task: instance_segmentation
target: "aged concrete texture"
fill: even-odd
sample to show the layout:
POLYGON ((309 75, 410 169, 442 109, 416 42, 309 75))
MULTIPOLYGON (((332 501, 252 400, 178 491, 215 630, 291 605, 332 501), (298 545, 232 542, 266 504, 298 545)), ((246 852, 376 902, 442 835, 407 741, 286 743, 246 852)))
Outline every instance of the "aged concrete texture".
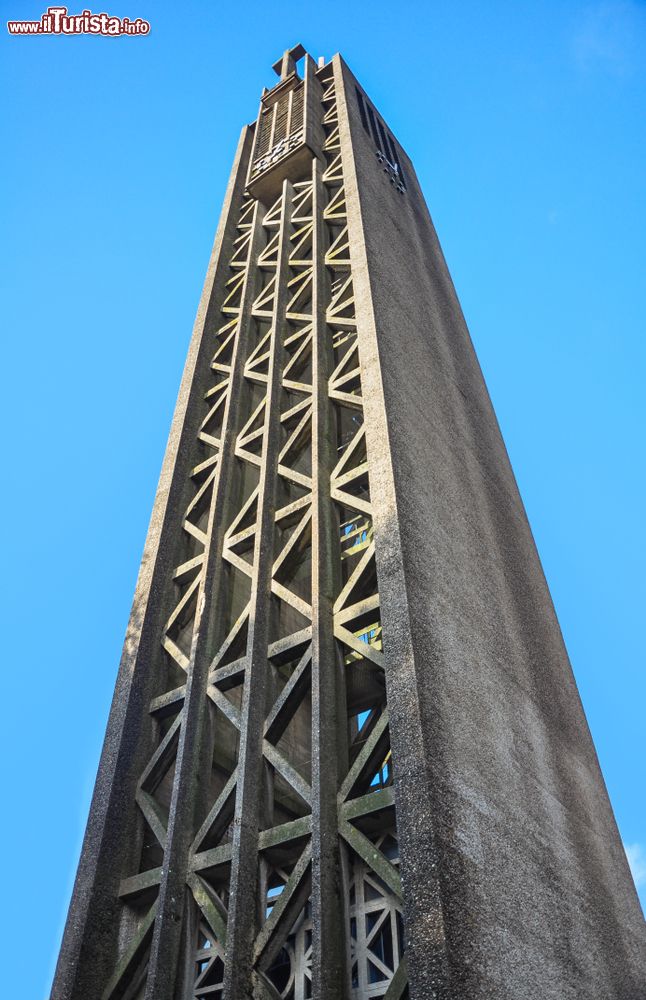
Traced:
POLYGON ((389 676, 388 685, 407 932, 411 996, 519 1000, 636 1000, 646 997, 646 929, 544 576, 492 407, 430 217, 409 159, 402 158, 408 191, 402 196, 387 179, 359 115, 354 79, 339 56, 335 59, 348 205, 373 491, 376 496, 375 531, 389 676))
POLYGON ((205 375, 209 370, 211 344, 205 334, 213 324, 213 305, 222 295, 234 232, 234 220, 228 208, 241 196, 253 134, 246 126, 242 131, 213 248, 178 397, 143 556, 83 845, 50 1000, 81 1000, 102 995, 119 950, 119 884, 124 870, 142 849, 134 796, 135 784, 151 752, 153 733, 149 710, 155 676, 150 667, 157 654, 161 625, 172 609, 166 581, 172 569, 175 544, 182 515, 191 448, 200 421, 205 375))
POLYGON ((242 133, 187 361, 136 592, 87 831, 51 1000, 277 999, 356 1000, 646 1000, 646 930, 530 530, 469 336, 412 166, 339 57, 318 68, 307 55, 303 80, 294 71, 301 45, 282 56, 280 83, 263 95, 257 124, 242 133))

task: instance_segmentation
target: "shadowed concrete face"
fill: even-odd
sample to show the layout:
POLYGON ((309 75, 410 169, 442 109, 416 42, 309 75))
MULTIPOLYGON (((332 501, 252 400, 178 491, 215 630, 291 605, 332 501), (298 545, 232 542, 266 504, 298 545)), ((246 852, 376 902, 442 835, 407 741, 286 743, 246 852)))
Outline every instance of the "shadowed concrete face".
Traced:
POLYGON ((445 995, 455 997, 625 998, 646 996, 646 937, 644 923, 542 570, 482 376, 411 162, 398 150, 407 190, 402 197, 380 160, 370 121, 364 128, 356 82, 341 61, 335 71, 343 82, 342 147, 348 168, 347 192, 350 241, 362 261, 355 274, 359 339, 365 371, 367 429, 372 479, 380 483, 374 525, 389 668, 387 672, 397 795, 412 996, 433 988, 437 970, 424 945, 430 905, 424 874, 429 857, 436 866, 447 962, 445 995))
POLYGON ((53 1000, 277 1000, 503 999, 638 1000, 644 997, 644 924, 533 541, 469 336, 411 163, 339 57, 319 69, 298 45, 275 64, 280 81, 263 93, 257 121, 242 132, 197 319, 145 550, 76 885, 52 993, 53 1000))

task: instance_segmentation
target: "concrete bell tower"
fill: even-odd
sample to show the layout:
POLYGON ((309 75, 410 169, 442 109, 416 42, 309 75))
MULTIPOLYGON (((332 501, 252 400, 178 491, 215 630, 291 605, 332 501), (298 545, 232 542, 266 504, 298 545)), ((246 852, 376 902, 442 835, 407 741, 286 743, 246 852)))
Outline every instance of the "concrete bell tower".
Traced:
POLYGON ((242 130, 191 342, 145 549, 76 882, 51 1000, 432 1000, 643 1000, 646 996, 646 930, 532 536, 477 360, 413 166, 391 130, 339 56, 318 67, 299 44, 276 62, 277 84, 262 94, 257 120, 242 130))

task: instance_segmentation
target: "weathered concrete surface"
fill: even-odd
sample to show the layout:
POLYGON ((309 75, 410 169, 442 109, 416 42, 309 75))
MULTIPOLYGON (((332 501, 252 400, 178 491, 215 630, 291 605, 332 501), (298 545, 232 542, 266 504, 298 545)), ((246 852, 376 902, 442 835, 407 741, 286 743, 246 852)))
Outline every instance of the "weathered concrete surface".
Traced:
POLYGON ((184 507, 184 499, 199 421, 203 418, 202 405, 205 383, 210 373, 211 347, 209 333, 218 317, 214 304, 221 300, 237 220, 229 207, 238 202, 242 193, 253 134, 247 126, 242 131, 211 256, 175 410, 139 574, 76 879, 51 993, 51 1000, 84 1000, 101 995, 117 958, 120 932, 127 939, 128 922, 134 920, 119 901, 118 890, 122 873, 130 867, 141 847, 137 809, 134 796, 136 783, 152 750, 153 728, 148 710, 162 671, 150 669, 160 656, 159 636, 162 624, 173 606, 169 583, 184 507))
POLYGON ((410 161, 402 159, 409 190, 402 196, 389 182, 376 158, 374 144, 361 125, 352 75, 335 56, 341 130, 360 341, 380 587, 384 625, 412 999, 437 996, 466 1000, 640 1000, 646 996, 646 929, 544 577, 498 426, 444 259, 410 161))
MULTIPOLYGON (((404 161, 408 190, 404 196, 391 184, 359 119, 353 82, 337 58, 335 64, 359 333, 381 600, 386 640, 387 675, 412 998, 540 1000, 644 1000, 645 928, 553 609, 500 434, 433 228, 409 162, 404 161)), ((218 321, 236 225, 231 206, 242 198, 252 132, 244 129, 200 307, 154 510, 52 998, 58 1000, 98 997, 137 923, 148 928, 153 943, 147 998, 161 1000, 192 992, 193 965, 179 956, 193 925, 182 921, 191 831, 201 820, 208 792, 194 780, 211 746, 201 711, 210 659, 207 655, 220 604, 212 555, 220 550, 234 488, 223 473, 213 494, 220 518, 210 518, 200 617, 185 683, 178 693, 158 666, 160 630, 172 607, 171 575, 209 369, 212 332, 218 321), (137 780, 155 745, 149 711, 151 699, 162 696, 184 706, 163 864, 126 881, 160 886, 156 913, 135 912, 118 897, 119 880, 140 854, 141 838, 134 797, 137 780)), ((348 768, 340 737, 347 716, 333 685, 332 600, 338 590, 331 557, 335 527, 327 500, 332 461, 329 408, 317 405, 313 447, 315 466, 312 675, 313 709, 312 819, 303 817, 304 836, 313 824, 311 867, 314 996, 338 1000, 343 989, 344 942, 335 795, 339 778, 329 756, 348 768)), ((248 996, 250 956, 255 922, 257 862, 262 785, 258 768, 263 720, 270 551, 253 564, 252 683, 243 706, 239 828, 230 851, 233 869, 226 982, 229 997, 248 996)), ((330 364, 321 272, 316 290, 315 398, 326 399, 330 364)), ((260 506, 265 538, 273 518, 277 440, 266 448, 260 506)), ((222 450, 230 466, 240 406, 240 387, 232 388, 222 450)), ((274 355, 270 409, 277 414, 279 357, 274 355)), ((319 217, 314 253, 323 253, 324 237, 319 217)), ((243 355, 236 354, 234 381, 239 384, 243 355)), ((324 197, 317 164, 315 201, 324 197)), ((139 987, 125 985, 118 995, 130 998, 139 987)), ((283 279, 278 312, 285 308, 283 279)))

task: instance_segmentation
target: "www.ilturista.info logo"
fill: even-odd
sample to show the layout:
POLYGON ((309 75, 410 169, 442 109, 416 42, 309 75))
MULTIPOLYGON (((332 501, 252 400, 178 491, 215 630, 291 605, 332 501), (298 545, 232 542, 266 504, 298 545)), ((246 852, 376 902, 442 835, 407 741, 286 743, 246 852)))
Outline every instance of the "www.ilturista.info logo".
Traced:
POLYGON ((85 8, 80 14, 69 15, 67 7, 49 7, 38 21, 7 21, 8 33, 15 35, 78 34, 97 34, 109 36, 134 35, 147 35, 150 31, 150 22, 140 18, 134 20, 109 15, 105 13, 94 14, 85 8))

